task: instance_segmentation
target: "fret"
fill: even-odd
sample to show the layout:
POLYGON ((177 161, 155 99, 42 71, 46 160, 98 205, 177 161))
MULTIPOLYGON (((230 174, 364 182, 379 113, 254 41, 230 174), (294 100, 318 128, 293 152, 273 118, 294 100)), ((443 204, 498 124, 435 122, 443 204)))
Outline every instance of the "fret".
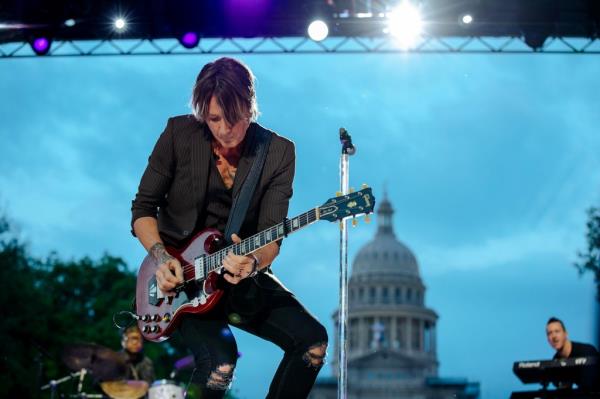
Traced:
POLYGON ((275 241, 285 237, 286 233, 289 234, 309 225, 317 220, 316 215, 316 210, 314 209, 309 211, 271 227, 250 237, 247 238, 240 243, 234 244, 226 248, 220 250, 206 257, 206 261, 207 273, 215 270, 221 266, 224 259, 229 251, 233 251, 237 255, 246 255, 275 241))

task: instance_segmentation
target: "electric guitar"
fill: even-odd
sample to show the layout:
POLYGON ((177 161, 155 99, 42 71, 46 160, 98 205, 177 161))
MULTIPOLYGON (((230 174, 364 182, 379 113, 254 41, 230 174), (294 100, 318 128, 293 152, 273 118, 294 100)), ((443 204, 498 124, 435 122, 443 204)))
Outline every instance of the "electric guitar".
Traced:
POLYGON ((158 342, 168 339, 184 313, 205 313, 214 307, 223 295, 223 291, 218 284, 224 258, 231 251, 238 255, 247 255, 271 243, 279 240, 319 220, 340 221, 348 217, 353 217, 373 212, 375 201, 371 188, 364 188, 359 191, 331 198, 322 205, 262 231, 237 243, 223 248, 224 239, 221 233, 215 229, 205 229, 193 237, 188 245, 182 249, 167 248, 168 252, 180 261, 183 269, 184 282, 168 293, 164 293, 158 288, 155 274, 159 266, 153 257, 149 255, 142 261, 137 278, 135 311, 138 325, 143 336, 148 340, 158 342))

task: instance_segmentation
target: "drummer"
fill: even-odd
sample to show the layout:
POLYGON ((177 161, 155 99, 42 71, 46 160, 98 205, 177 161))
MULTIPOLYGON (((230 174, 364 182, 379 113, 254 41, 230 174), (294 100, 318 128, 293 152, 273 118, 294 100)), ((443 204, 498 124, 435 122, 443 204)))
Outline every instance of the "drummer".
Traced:
POLYGON ((151 384, 155 379, 154 367, 151 359, 144 355, 143 350, 143 339, 140 331, 136 325, 133 325, 123 330, 121 343, 123 350, 127 356, 127 369, 126 380, 142 380, 151 384))

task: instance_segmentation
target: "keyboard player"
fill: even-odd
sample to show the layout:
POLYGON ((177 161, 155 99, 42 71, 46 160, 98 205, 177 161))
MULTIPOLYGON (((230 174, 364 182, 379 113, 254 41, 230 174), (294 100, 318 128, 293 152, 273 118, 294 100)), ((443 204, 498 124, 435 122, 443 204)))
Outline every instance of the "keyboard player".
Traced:
MULTIPOLYGON (((555 317, 551 317, 546 324, 546 334, 548 342, 552 348, 556 350, 553 359, 557 360, 560 359, 586 357, 598 357, 599 354, 595 347, 589 344, 572 341, 569 338, 568 333, 562 320, 555 317)), ((577 384, 579 388, 598 387, 598 380, 597 369, 595 368, 587 372, 583 373, 577 381, 558 381, 554 384, 560 388, 569 388, 573 382, 577 384)))

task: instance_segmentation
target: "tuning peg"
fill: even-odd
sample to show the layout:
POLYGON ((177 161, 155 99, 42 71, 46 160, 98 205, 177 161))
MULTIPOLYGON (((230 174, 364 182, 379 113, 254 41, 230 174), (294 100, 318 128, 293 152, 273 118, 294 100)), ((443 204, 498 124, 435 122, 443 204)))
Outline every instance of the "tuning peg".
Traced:
POLYGON ((339 197, 343 195, 344 194, 340 191, 337 191, 336 193, 336 197, 339 197))
POLYGON ((353 216, 352 222, 352 226, 355 227, 358 225, 358 220, 354 217, 353 216))
POLYGON ((361 189, 365 189, 369 187, 367 184, 363 183, 361 186, 361 189))
POLYGON ((369 214, 365 215, 364 220, 365 223, 370 223, 371 221, 371 219, 369 215, 367 215, 369 214))
POLYGON ((349 191, 351 193, 355 192, 355 190, 352 186, 351 188, 350 186, 349 191))

